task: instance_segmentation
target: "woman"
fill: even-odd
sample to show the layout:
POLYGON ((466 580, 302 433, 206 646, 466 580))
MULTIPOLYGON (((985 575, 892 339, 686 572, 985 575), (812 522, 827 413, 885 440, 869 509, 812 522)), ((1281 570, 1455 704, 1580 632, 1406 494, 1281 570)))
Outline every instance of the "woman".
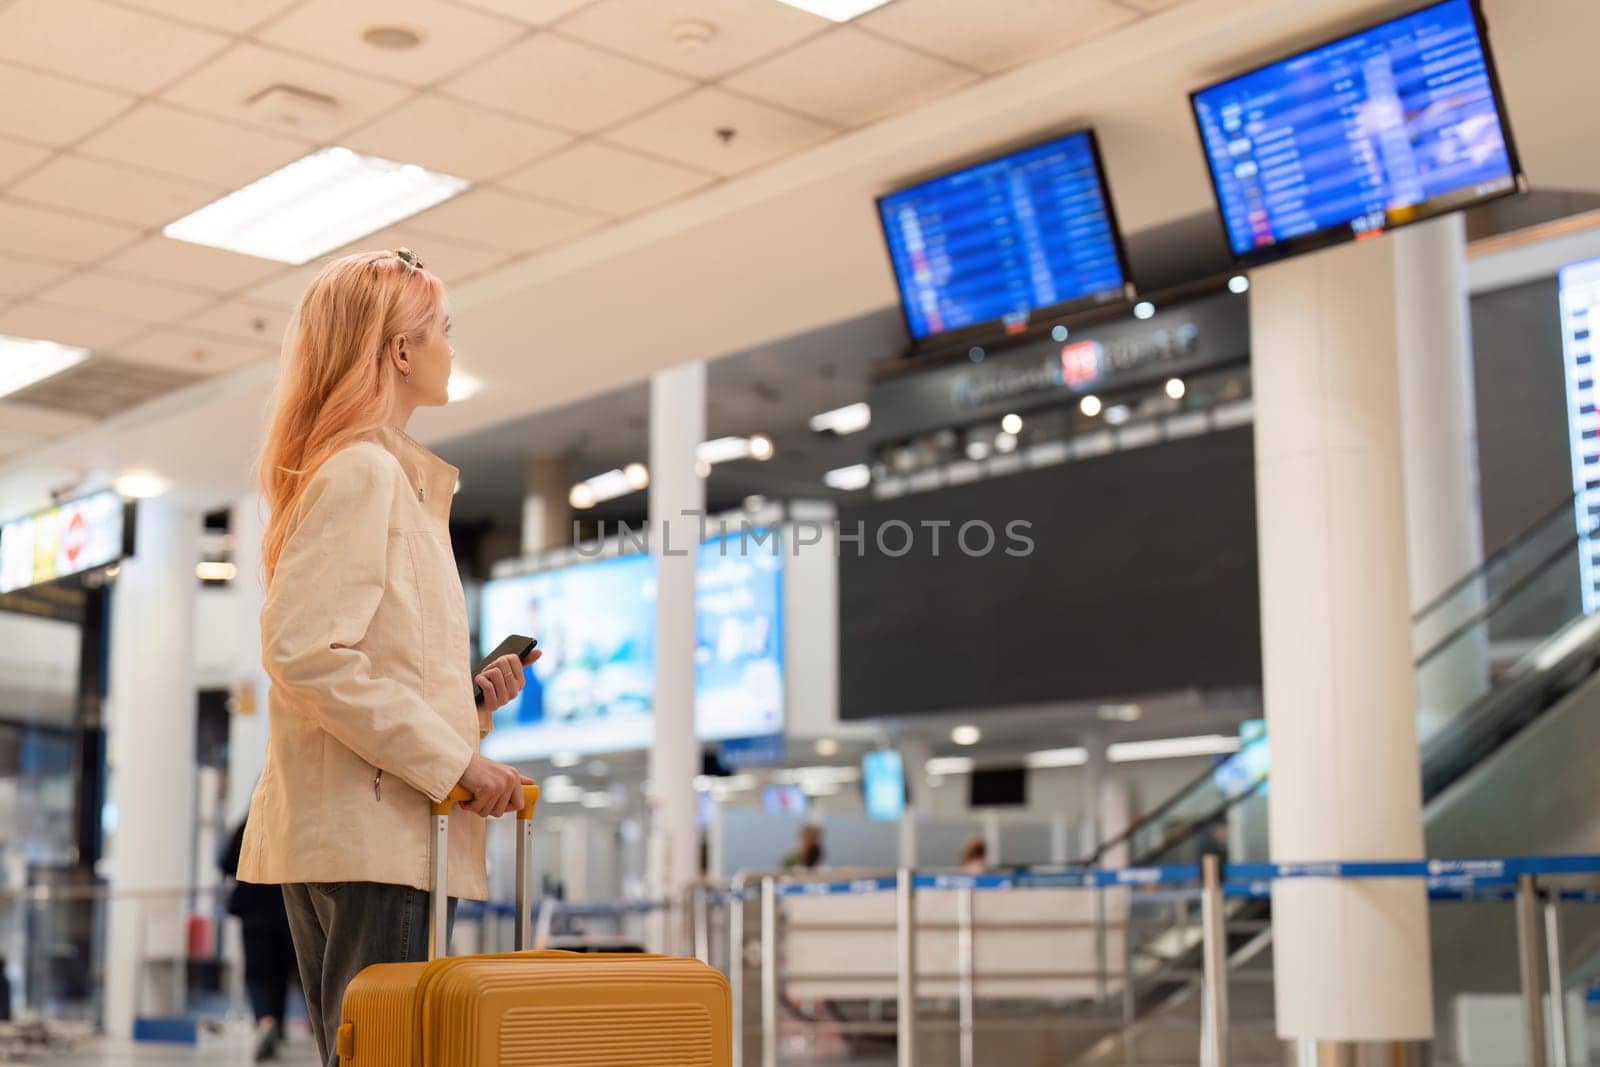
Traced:
POLYGON ((285 340, 281 386, 260 461, 259 479, 270 513, 261 548, 267 588, 261 619, 264 666, 271 679, 268 754, 252 804, 239 870, 240 881, 282 884, 313 1031, 329 1067, 337 1064, 335 1037, 345 986, 366 965, 426 959, 431 865, 429 805, 461 784, 473 797, 453 818, 447 883, 450 897, 487 897, 483 819, 517 809, 525 777, 477 752, 493 712, 520 692, 523 671, 514 656, 498 660, 472 680, 465 603, 449 540, 448 515, 458 472, 404 433, 416 407, 445 405, 453 357, 443 285, 411 252, 404 250, 349 255, 328 265, 304 293, 285 340), (475 708, 473 682, 485 693, 475 708))
MULTIPOLYGON (((244 958, 244 977, 257 1027, 256 1063, 275 1059, 284 1037, 290 988, 296 979, 297 965, 282 893, 276 886, 237 883, 229 897, 228 912, 240 920, 244 958)), ((221 872, 232 879, 237 877, 247 819, 236 828, 218 862, 221 872)))

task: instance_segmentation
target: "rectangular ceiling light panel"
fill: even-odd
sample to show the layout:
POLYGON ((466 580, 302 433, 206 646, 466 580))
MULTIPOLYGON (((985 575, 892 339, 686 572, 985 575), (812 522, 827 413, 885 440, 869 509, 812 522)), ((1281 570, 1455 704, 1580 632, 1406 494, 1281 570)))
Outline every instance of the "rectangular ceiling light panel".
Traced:
POLYGON ((168 225, 163 232, 170 238, 298 265, 459 195, 472 186, 468 180, 434 172, 414 164, 396 162, 334 146, 309 154, 168 225))
POLYGON ((0 335, 0 397, 8 396, 49 378, 83 362, 90 355, 87 349, 68 346, 50 341, 0 335))

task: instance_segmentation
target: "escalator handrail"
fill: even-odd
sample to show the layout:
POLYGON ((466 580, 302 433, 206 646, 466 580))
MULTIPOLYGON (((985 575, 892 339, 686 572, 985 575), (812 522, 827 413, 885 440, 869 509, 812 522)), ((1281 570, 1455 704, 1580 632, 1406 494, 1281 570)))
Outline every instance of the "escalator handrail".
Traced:
POLYGON ((1567 496, 1527 527, 1506 541, 1477 567, 1457 579, 1425 604, 1412 613, 1413 624, 1420 621, 1458 593, 1500 566, 1507 558, 1528 542, 1547 525, 1564 515, 1569 515, 1577 499, 1577 493, 1567 496))
POLYGON ((1449 645, 1484 622, 1512 597, 1521 592, 1541 577, 1571 550, 1593 535, 1575 532, 1543 558, 1535 568, 1493 596, 1487 599, 1481 607, 1459 625, 1448 632, 1426 650, 1415 658, 1414 666, 1419 669, 1449 645))

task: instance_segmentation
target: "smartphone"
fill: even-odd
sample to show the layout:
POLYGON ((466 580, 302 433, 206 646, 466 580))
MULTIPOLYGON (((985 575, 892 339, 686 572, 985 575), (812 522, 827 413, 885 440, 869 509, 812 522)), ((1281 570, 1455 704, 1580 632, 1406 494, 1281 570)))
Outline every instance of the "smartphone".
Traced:
MULTIPOLYGON (((537 639, 514 634, 506 638, 478 664, 473 673, 474 679, 492 662, 504 656, 513 655, 525 663, 527 657, 538 645, 537 639)), ((481 705, 484 700, 483 690, 474 683, 475 703, 481 705)))

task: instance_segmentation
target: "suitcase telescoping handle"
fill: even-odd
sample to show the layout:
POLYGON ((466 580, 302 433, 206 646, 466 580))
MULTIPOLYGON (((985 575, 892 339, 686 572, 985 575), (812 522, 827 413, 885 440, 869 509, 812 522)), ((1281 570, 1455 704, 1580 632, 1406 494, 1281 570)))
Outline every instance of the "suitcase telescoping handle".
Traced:
MULTIPOLYGON (((443 801, 433 805, 434 841, 433 885, 430 904, 429 960, 448 955, 447 886, 449 816, 456 804, 471 800, 472 794, 458 784, 443 801)), ((541 793, 536 784, 523 784, 523 802, 517 813, 516 876, 515 896, 517 917, 514 944, 515 951, 522 951, 531 944, 530 860, 534 810, 541 793)))

